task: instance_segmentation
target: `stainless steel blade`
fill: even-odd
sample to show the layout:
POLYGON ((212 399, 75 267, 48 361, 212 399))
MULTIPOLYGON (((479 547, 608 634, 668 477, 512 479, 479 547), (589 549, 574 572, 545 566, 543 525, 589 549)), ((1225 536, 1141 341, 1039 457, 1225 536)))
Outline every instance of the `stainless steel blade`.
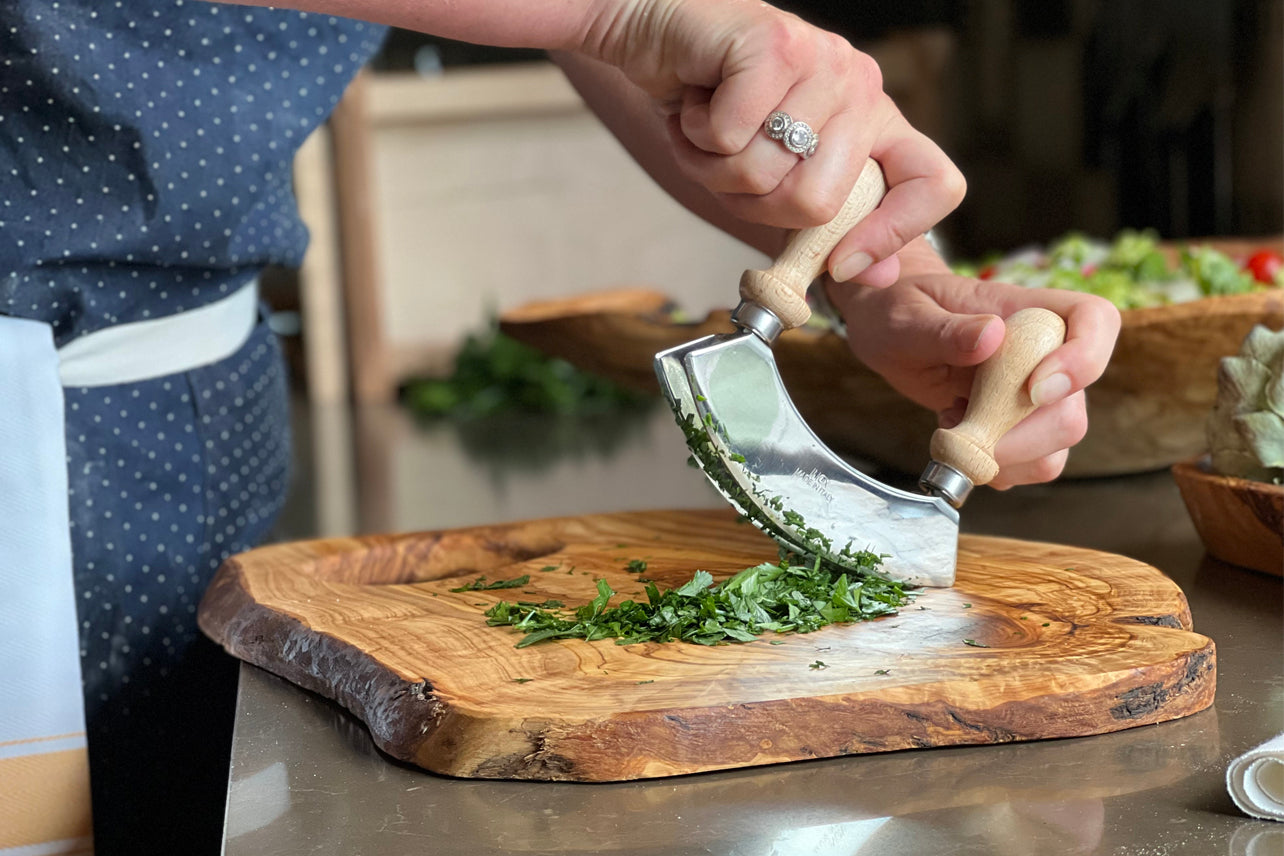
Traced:
POLYGON ((692 459, 713 485, 738 512, 753 520, 753 504, 743 505, 736 494, 735 481, 707 441, 707 434, 700 417, 682 359, 687 352, 716 342, 722 336, 708 336, 701 339, 658 353, 655 359, 656 371, 662 393, 668 402, 685 437, 692 459))
POLYGON ((657 356, 658 372, 680 406, 694 412, 711 448, 695 457, 727 499, 785 545, 844 565, 844 555, 863 550, 884 556, 880 574, 915 585, 947 586, 953 583, 957 554, 958 512, 942 499, 893 489, 857 471, 824 445, 800 416, 782 383, 770 347, 751 331, 703 339, 657 356))
POLYGON ((684 435, 693 461, 710 482, 739 513, 778 542, 784 548, 803 555, 809 552, 800 539, 789 529, 778 526, 774 519, 762 513, 760 498, 741 489, 742 480, 729 470, 728 465, 735 462, 724 461, 719 450, 710 443, 709 426, 697 407, 683 359, 686 354, 735 336, 710 336, 658 353, 654 362, 661 390, 667 400, 684 435))
POLYGON ((944 500, 889 488, 850 467, 819 440, 802 419, 782 383, 769 345, 782 330, 807 320, 806 289, 824 271, 827 258, 842 237, 880 203, 888 188, 879 164, 869 159, 838 214, 830 222, 794 233, 768 270, 746 270, 740 280, 740 302, 731 318, 740 332, 709 337, 657 354, 655 372, 684 432, 694 460, 730 503, 789 550, 818 557, 855 571, 868 572, 867 553, 884 556, 877 573, 914 584, 948 586, 954 581, 959 514, 944 500))

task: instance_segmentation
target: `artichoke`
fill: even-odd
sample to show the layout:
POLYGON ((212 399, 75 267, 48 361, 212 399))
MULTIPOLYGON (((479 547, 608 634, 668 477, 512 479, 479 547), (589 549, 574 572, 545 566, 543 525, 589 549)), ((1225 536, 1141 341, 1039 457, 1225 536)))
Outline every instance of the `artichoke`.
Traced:
POLYGON ((1246 337, 1237 356, 1223 357, 1220 363, 1218 381, 1218 397, 1207 424, 1207 436, 1213 469, 1220 474, 1279 484, 1284 482, 1284 329, 1277 332, 1259 324, 1246 337))

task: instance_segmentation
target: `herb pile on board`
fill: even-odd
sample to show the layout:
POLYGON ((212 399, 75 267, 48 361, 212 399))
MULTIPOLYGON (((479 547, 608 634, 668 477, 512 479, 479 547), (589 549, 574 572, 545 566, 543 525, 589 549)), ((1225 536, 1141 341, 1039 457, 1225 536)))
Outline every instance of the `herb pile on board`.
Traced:
MULTIPOLYGON (((548 609, 536 604, 500 602, 485 612, 491 626, 512 626, 526 633, 516 647, 524 647, 550 639, 579 638, 591 641, 615 637, 617 644, 680 641, 709 645, 755 641, 763 633, 809 632, 829 624, 848 623, 893 614, 910 599, 902 584, 871 574, 850 574, 843 569, 825 565, 818 558, 810 564, 791 564, 787 555, 777 563, 764 563, 744 570, 717 584, 710 573, 700 570, 683 586, 661 592, 654 582, 646 584, 646 603, 625 600, 613 606, 609 602, 616 593, 604 579, 597 582, 598 597, 576 609, 548 609)), ((862 555, 871 572, 880 560, 873 553, 862 555)))

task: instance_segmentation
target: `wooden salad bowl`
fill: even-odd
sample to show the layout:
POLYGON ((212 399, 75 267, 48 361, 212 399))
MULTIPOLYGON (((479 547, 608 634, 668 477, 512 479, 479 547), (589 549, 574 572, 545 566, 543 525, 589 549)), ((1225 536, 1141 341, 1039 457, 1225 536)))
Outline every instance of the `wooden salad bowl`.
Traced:
MULTIPOLYGON (((1090 430, 1068 459, 1067 476, 1102 476, 1160 470, 1205 451, 1204 422, 1216 398, 1217 367, 1220 357, 1237 352, 1244 337, 1258 323, 1277 329, 1284 326, 1284 290, 1266 290, 1249 294, 1211 298, 1174 305, 1125 311, 1116 350, 1103 377, 1087 390, 1090 430)), ((853 356, 843 338, 829 329, 805 327, 784 332, 773 348, 782 377, 802 415, 821 438, 837 452, 915 475, 927 462, 929 437, 937 425, 935 414, 905 398, 853 356)), ((669 297, 648 288, 629 288, 527 304, 500 316, 501 331, 542 351, 634 389, 658 391, 652 363, 655 353, 707 334, 730 331, 729 310, 717 310, 698 321, 676 320, 669 297)))
POLYGON ((1284 486, 1222 475, 1212 471, 1206 455, 1199 458, 1179 462, 1172 467, 1173 474, 1196 529, 1209 554, 1222 561, 1278 576, 1284 576, 1284 486))

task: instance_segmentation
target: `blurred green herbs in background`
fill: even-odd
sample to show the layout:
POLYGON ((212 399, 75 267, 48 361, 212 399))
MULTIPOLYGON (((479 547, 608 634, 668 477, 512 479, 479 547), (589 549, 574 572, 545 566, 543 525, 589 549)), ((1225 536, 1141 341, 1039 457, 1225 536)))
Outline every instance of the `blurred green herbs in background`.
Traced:
POLYGON ((505 413, 537 413, 571 415, 586 415, 645 409, 655 402, 655 397, 622 387, 610 381, 587 373, 562 359, 550 357, 502 333, 494 321, 486 329, 468 336, 456 356, 453 372, 447 378, 411 380, 402 390, 402 401, 412 412, 421 417, 469 420, 505 413))

